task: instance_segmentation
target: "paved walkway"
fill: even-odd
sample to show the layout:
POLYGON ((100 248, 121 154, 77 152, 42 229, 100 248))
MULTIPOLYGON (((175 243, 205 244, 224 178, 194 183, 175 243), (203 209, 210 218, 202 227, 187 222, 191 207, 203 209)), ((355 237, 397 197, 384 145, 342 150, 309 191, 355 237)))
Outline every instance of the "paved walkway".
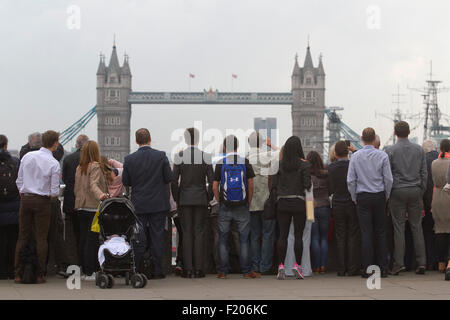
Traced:
POLYGON ((450 281, 444 281, 444 275, 436 272, 428 272, 424 277, 408 272, 397 276, 381 279, 381 289, 369 290, 366 285, 366 279, 359 277, 338 277, 334 274, 319 275, 301 280, 289 278, 284 281, 277 281, 274 276, 264 276, 259 279, 244 279, 239 275, 231 275, 227 280, 218 280, 213 274, 201 279, 186 279, 170 276, 162 280, 150 280, 145 289, 134 289, 124 285, 123 279, 116 279, 116 286, 112 289, 103 289, 96 288, 93 282, 81 281, 81 290, 68 290, 64 279, 50 278, 46 284, 34 285, 15 284, 12 280, 0 280, 0 299, 144 299, 195 299, 204 300, 208 299, 233 300, 260 299, 374 299, 415 299, 450 300, 450 281))

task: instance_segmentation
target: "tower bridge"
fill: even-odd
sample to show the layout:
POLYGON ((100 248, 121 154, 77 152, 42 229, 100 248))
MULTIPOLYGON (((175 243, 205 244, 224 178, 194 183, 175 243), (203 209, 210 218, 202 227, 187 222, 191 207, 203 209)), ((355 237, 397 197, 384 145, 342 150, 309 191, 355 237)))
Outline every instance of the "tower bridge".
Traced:
POLYGON ((305 153, 315 150, 323 154, 325 100, 325 74, 321 56, 317 68, 313 65, 309 44, 307 48, 303 67, 299 67, 297 55, 291 77, 291 92, 223 92, 211 89, 200 92, 133 92, 132 87, 132 77, 127 55, 125 55, 122 66, 120 65, 115 44, 114 44, 108 66, 105 62, 105 57, 101 54, 97 72, 97 102, 96 109, 98 125, 98 142, 102 153, 107 157, 122 160, 130 151, 131 104, 173 104, 250 105, 291 105, 292 122, 293 134, 301 138, 305 153))

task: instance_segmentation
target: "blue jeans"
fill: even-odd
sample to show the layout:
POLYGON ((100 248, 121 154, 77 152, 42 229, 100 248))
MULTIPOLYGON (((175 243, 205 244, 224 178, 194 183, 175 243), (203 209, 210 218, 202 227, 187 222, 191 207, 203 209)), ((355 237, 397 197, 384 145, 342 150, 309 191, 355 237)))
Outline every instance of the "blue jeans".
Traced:
POLYGON ((241 272, 245 274, 250 272, 249 253, 250 213, 247 206, 234 207, 227 207, 221 203, 219 210, 218 218, 219 238, 218 244, 219 246, 219 273, 228 274, 230 268, 229 265, 229 257, 228 238, 232 220, 236 221, 239 235, 240 247, 240 262, 241 272))
POLYGON ((312 262, 312 268, 316 269, 326 265, 327 256, 328 250, 328 236, 330 220, 330 207, 319 207, 314 209, 314 222, 312 225, 311 236, 312 262))
POLYGON ((273 254, 275 235, 276 220, 266 220, 263 215, 263 211, 252 211, 250 214, 250 241, 251 263, 252 270, 255 272, 265 272, 271 269, 273 261, 273 254), (261 233, 262 235, 262 245, 261 242, 261 233))

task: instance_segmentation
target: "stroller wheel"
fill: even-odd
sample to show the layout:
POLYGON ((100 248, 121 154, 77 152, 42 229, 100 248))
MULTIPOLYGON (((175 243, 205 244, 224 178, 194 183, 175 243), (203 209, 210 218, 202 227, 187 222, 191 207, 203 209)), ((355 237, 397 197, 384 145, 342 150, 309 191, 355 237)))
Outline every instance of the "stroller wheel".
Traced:
POLYGON ((108 279, 108 283, 107 288, 112 288, 114 285, 114 277, 110 274, 107 275, 108 279))
POLYGON ((144 282, 142 286, 143 289, 147 284, 148 281, 146 276, 143 274, 140 275, 143 277, 144 282))
POLYGON ((98 279, 97 284, 100 288, 105 289, 108 287, 109 283, 109 279, 107 275, 105 274, 100 274, 98 277, 98 279))
POLYGON ((135 288, 142 288, 144 284, 144 277, 140 274, 136 273, 131 276, 131 283, 134 289, 135 288))

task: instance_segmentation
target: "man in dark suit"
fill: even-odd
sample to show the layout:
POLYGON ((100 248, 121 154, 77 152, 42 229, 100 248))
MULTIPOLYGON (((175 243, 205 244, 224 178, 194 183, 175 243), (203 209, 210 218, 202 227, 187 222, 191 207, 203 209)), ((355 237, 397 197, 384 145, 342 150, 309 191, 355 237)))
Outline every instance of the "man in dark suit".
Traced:
POLYGON ((204 243, 205 223, 208 211, 207 206, 212 197, 213 172, 210 155, 202 152, 197 146, 199 141, 199 131, 194 128, 190 128, 185 131, 185 142, 189 147, 175 156, 174 173, 174 178, 172 182, 172 194, 176 202, 181 214, 181 221, 183 233, 183 262, 184 270, 181 277, 190 278, 193 276, 196 278, 204 277, 203 266, 203 249, 204 243), (206 181, 209 183, 209 193, 207 188, 206 181), (195 265, 193 270, 193 261, 195 265))
POLYGON ((151 138, 148 130, 143 128, 136 131, 136 143, 140 146, 137 151, 125 157, 123 169, 122 179, 124 186, 131 187, 131 200, 135 208, 135 212, 144 226, 135 245, 135 262, 138 267, 146 250, 147 242, 150 246, 153 268, 152 279, 161 279, 165 277, 162 266, 162 262, 164 246, 164 232, 167 219, 167 215, 170 209, 169 194, 169 184, 172 180, 173 176, 168 159, 165 152, 154 149, 150 147, 151 138))
POLYGON ((65 214, 65 233, 66 231, 65 244, 69 264, 75 264, 79 263, 77 256, 77 244, 79 236, 78 228, 77 215, 74 208, 75 206, 75 197, 74 193, 75 177, 76 170, 80 162, 81 148, 89 139, 87 135, 82 134, 77 137, 76 142, 76 151, 63 158, 62 179, 65 185, 63 196, 64 196, 63 207, 63 211, 65 214))

